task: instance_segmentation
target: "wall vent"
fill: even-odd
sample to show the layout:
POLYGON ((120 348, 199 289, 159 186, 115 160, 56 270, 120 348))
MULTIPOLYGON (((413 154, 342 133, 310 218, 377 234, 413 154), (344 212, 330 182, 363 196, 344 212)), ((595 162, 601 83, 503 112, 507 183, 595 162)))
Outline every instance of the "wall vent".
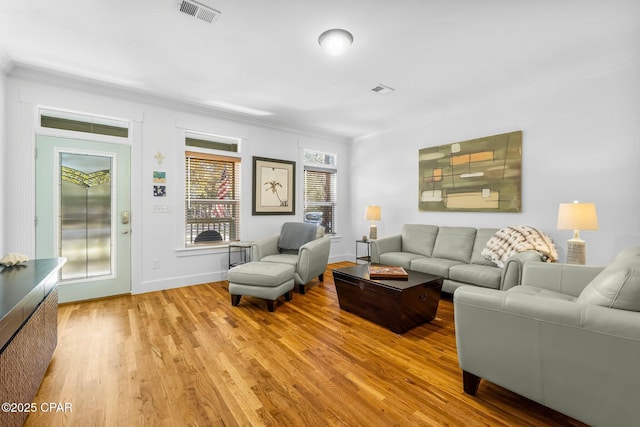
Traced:
POLYGON ((208 23, 212 23, 217 19, 221 12, 194 1, 183 0, 179 4, 179 8, 180 12, 184 13, 204 21, 208 23))
POLYGON ((373 91, 379 94, 384 95, 388 94, 396 90, 392 88, 381 84, 380 84, 375 87, 371 89, 373 91))

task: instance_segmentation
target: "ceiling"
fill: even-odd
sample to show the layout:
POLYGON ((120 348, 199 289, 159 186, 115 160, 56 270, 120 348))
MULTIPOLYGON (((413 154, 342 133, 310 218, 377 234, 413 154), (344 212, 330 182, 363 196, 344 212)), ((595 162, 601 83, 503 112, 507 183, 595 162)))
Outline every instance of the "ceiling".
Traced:
POLYGON ((640 56, 640 0, 395 0, 200 0, 206 5, 222 12, 213 25, 179 12, 177 0, 3 0, 0 4, 0 49, 14 66, 40 70, 92 80, 223 111, 245 107, 269 114, 237 113, 273 125, 350 138, 416 124, 439 112, 579 73, 605 71, 640 56), (346 28, 355 38, 351 49, 342 57, 327 57, 317 44, 318 35, 329 28, 346 28), (370 90, 379 84, 390 86, 396 91, 383 96, 370 90))

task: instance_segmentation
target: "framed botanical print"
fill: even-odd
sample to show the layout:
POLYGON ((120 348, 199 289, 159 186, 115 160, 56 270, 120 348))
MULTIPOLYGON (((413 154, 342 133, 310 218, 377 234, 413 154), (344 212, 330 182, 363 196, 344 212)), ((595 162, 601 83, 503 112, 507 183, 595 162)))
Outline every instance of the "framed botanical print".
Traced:
POLYGON ((258 157, 253 157, 253 186, 252 215, 295 215, 295 162, 282 160, 258 157))

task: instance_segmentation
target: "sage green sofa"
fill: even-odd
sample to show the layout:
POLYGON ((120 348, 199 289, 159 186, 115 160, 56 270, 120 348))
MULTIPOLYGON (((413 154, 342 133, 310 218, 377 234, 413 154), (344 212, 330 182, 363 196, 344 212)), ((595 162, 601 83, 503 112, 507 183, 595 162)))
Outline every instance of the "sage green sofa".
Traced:
POLYGON ((399 266, 412 270, 438 275, 444 277, 442 292, 453 293, 459 286, 470 285, 503 290, 520 284, 522 267, 525 262, 542 262, 543 258, 538 252, 530 250, 516 254, 506 261, 503 269, 480 254, 488 241, 499 230, 495 228, 450 227, 421 224, 404 224, 400 234, 371 241, 371 262, 399 266))
POLYGON ((482 390, 478 386, 482 378, 593 426, 631 426, 640 424, 640 250, 640 246, 622 250, 606 268, 580 265, 537 263, 524 264, 522 285, 503 291, 467 286, 458 288, 454 294, 455 327, 459 364, 463 372, 463 386, 466 393, 477 394, 482 401, 482 390))

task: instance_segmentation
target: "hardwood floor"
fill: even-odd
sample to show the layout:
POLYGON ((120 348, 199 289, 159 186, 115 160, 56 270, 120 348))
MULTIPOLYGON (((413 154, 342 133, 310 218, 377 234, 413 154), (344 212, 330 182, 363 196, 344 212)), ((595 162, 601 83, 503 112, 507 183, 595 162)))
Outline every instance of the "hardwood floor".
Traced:
POLYGON ((73 405, 71 411, 31 413, 25 426, 442 426, 579 426, 583 424, 483 380, 475 398, 464 394, 457 359, 451 299, 442 299, 436 319, 401 336, 340 309, 330 270, 352 263, 330 264, 323 283, 317 282, 303 295, 295 293, 291 302, 278 301, 275 312, 267 312, 265 301, 243 296, 239 306, 232 307, 225 281, 152 293, 61 305, 59 309, 59 342, 52 361, 35 400, 37 405, 48 402, 73 405))

